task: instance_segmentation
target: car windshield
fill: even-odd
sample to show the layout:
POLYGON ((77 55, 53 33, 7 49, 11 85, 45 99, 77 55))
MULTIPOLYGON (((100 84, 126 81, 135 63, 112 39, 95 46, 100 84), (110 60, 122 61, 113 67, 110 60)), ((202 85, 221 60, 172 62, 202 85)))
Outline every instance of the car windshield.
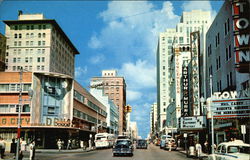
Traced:
POLYGON ((101 137, 96 137, 96 140, 105 140, 107 138, 103 136, 101 137))
POLYGON ((147 142, 144 140, 138 140, 138 144, 145 144, 147 142))
POLYGON ((229 146, 228 149, 228 153, 243 153, 250 154, 250 147, 244 146, 229 146))
POLYGON ((130 141, 124 140, 119 140, 121 141, 117 141, 116 144, 117 145, 130 145, 132 143, 130 141))
POLYGON ((162 136, 161 139, 161 140, 165 140, 166 138, 166 136, 162 136))

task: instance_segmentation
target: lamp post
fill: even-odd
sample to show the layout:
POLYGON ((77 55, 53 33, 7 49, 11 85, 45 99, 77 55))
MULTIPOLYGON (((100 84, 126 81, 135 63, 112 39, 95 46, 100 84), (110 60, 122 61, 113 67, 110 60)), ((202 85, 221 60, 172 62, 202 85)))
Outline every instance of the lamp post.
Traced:
MULTIPOLYGON (((19 81, 19 99, 18 114, 18 119, 17 134, 17 139, 16 154, 16 159, 18 160, 19 158, 20 143, 21 129, 21 113, 23 106, 22 91, 22 87, 23 83, 22 85, 23 75, 23 69, 21 66, 19 74, 20 75, 19 78, 20 78, 19 81)), ((30 89, 28 92, 29 97, 32 97, 33 95, 33 90, 30 89)))
POLYGON ((210 97, 211 102, 210 105, 211 119, 211 127, 212 141, 212 147, 211 145, 212 149, 211 147, 212 159, 214 160, 214 125, 213 110, 213 106, 212 108, 213 105, 212 96, 213 98, 212 94, 213 96, 212 88, 213 90, 212 83, 212 75, 210 75, 210 93, 211 99, 210 97))

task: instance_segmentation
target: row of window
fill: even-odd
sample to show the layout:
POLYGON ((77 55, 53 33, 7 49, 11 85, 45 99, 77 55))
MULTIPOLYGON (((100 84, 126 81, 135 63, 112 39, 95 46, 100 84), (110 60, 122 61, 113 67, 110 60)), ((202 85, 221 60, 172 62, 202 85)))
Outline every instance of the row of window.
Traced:
MULTIPOLYGON (((0 113, 18 113, 19 111, 19 104, 0 104, 0 113)), ((22 112, 30 112, 30 108, 29 104, 26 104, 22 105, 22 112)))
MULTIPOLYGON (((9 92, 13 91, 17 92, 15 91, 20 91, 20 84, 14 83, 12 84, 0 84, 0 92, 9 92)), ((29 90, 31 86, 31 84, 23 84, 22 87, 22 91, 29 91, 29 90)))
MULTIPOLYGON (((14 46, 22 46, 22 41, 14 41, 14 46)), ((26 46, 33 46, 34 45, 34 41, 26 41, 26 46)), ((37 44, 39 46, 45 46, 46 44, 46 42, 44 41, 38 41, 37 44)))
POLYGON ((44 24, 41 24, 37 25, 15 25, 11 27, 11 29, 18 30, 32 30, 37 29, 42 30, 40 29, 45 29, 48 27, 44 24))
POLYGON ((198 23, 199 24, 200 23, 205 24, 203 23, 207 23, 207 21, 201 20, 203 21, 196 20, 198 21, 186 21, 186 24, 198 23))
POLYGON ((224 32, 226 36, 230 31, 230 22, 229 17, 226 22, 224 24, 224 32))
MULTIPOLYGON (((18 55, 16 54, 20 55, 22 53, 22 49, 14 49, 13 52, 14 55, 18 55)), ((33 54, 33 51, 35 50, 31 49, 25 49, 25 54, 33 54)), ((45 49, 37 49, 37 53, 40 54, 44 54, 45 53, 45 49)), ((6 56, 9 56, 9 52, 6 52, 6 56)))
MULTIPOLYGON (((46 37, 46 33, 38 33, 37 36, 39 38, 45 38, 46 37)), ((26 38, 34 38, 34 33, 26 33, 26 38)), ((22 38, 22 34, 20 32, 19 34, 15 33, 14 36, 15 40, 16 38, 20 38, 21 39, 22 38)), ((36 37, 35 36, 35 38, 36 38, 36 37)))
MULTIPOLYGON (((12 61, 14 63, 22 63, 22 58, 20 57, 14 57, 12 61)), ((28 63, 32 63, 33 57, 25 57, 23 62, 28 63)), ((38 63, 43 62, 45 62, 45 57, 37 57, 37 61, 38 63)), ((6 57, 6 63, 8 63, 8 59, 6 57)))

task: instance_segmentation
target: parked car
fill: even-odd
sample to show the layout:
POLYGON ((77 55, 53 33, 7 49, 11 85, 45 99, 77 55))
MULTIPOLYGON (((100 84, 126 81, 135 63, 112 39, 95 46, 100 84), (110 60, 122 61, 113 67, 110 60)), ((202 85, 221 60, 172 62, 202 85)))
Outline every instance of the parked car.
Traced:
POLYGON ((130 139, 117 139, 117 140, 114 146, 113 147, 113 156, 122 155, 128 155, 133 156, 133 150, 134 150, 132 142, 130 139))
POLYGON ((147 142, 147 141, 143 139, 139 139, 138 141, 137 139, 136 145, 136 149, 147 149, 147 145, 148 147, 147 142))
POLYGON ((169 135, 162 135, 160 139, 160 147, 161 149, 165 148, 166 140, 167 139, 172 137, 169 135))
POLYGON ((234 141, 228 142, 224 142, 219 144, 216 151, 215 150, 215 154, 210 154, 208 157, 209 160, 213 160, 213 155, 215 160, 249 160, 250 158, 250 144, 247 144, 240 140, 236 140, 234 141))
POLYGON ((171 150, 176 150, 177 149, 177 145, 174 138, 167 138, 165 141, 165 148, 163 148, 169 150, 170 145, 171 146, 171 150))

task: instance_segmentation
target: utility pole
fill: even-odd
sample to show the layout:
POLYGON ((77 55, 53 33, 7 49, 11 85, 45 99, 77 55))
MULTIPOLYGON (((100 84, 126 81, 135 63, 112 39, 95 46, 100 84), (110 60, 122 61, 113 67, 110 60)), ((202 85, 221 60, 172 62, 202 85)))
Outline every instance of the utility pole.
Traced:
POLYGON ((20 73, 20 79, 19 83, 20 81, 19 88, 19 100, 18 115, 18 121, 17 136, 17 140, 16 155, 16 160, 20 159, 19 158, 20 141, 21 129, 21 118, 22 102, 22 87, 23 73, 23 69, 21 66, 20 70, 19 75, 20 73))
POLYGON ((210 87, 211 101, 210 107, 211 109, 210 108, 211 114, 211 127, 212 141, 212 149, 211 147, 212 159, 214 160, 214 125, 213 110, 213 103, 212 96, 213 98, 212 94, 213 96, 212 88, 213 90, 212 81, 212 75, 210 75, 210 87))

